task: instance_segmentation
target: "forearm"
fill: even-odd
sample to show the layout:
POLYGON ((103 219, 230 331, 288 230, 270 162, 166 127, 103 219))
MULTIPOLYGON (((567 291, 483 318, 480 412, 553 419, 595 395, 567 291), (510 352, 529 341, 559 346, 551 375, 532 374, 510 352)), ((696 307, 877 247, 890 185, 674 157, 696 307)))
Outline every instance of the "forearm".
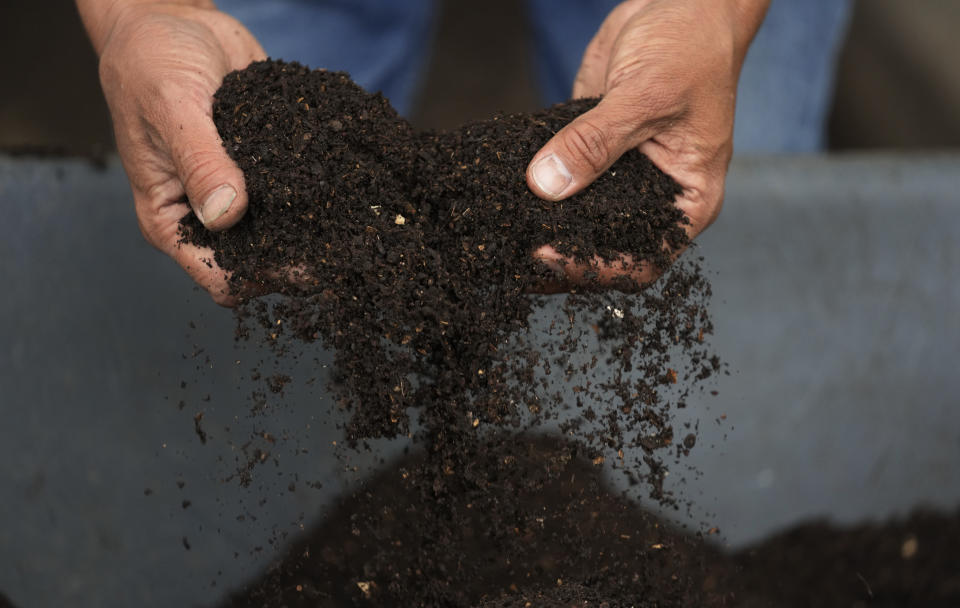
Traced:
POLYGON ((78 11, 96 52, 100 54, 118 17, 125 9, 139 5, 154 3, 187 5, 202 8, 216 8, 211 0, 163 0, 159 2, 155 0, 76 0, 78 11))

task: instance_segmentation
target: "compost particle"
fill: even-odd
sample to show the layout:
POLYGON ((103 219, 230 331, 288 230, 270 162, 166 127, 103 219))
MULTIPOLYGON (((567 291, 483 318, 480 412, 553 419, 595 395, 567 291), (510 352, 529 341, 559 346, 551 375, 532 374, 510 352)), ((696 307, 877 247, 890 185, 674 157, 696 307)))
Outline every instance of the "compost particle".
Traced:
MULTIPOLYGON (((619 470, 661 504, 676 505, 676 498, 665 486, 668 459, 688 452, 696 442, 688 429, 675 440, 672 413, 721 366, 704 341, 713 330, 706 306, 711 290, 696 257, 672 261, 689 243, 683 214, 674 203, 682 188, 637 151, 629 151, 587 189, 562 202, 541 201, 527 189, 524 174, 529 159, 561 128, 598 101, 581 99, 530 114, 501 115, 448 132, 416 133, 380 95, 367 94, 344 73, 310 69, 295 63, 264 61, 228 75, 214 98, 213 117, 228 152, 244 172, 250 209, 237 226, 220 233, 207 232, 191 215, 182 220, 182 239, 212 249, 212 261, 230 273, 230 291, 242 299, 237 312, 242 336, 258 325, 264 340, 282 352, 290 343, 318 341, 335 352, 331 391, 351 417, 343 432, 357 450, 370 438, 413 437, 424 457, 401 472, 401 483, 421 498, 422 541, 457 549, 464 534, 481 534, 505 555, 521 552, 540 515, 518 499, 560 475, 569 461, 578 459, 619 470), (547 428, 570 441, 529 475, 529 438, 547 428), (586 270, 581 285, 566 284, 564 268, 545 264, 532 254, 546 244, 586 270), (630 277, 630 260, 640 260, 664 274, 655 284, 639 285, 630 277), (598 263, 614 269, 618 279, 600 285, 598 263), (537 295, 547 289, 562 295, 537 295)), ((391 605, 468 606, 477 602, 462 591, 482 567, 464 553, 454 563, 409 544, 398 547, 387 533, 354 572, 356 600, 391 605)), ((513 583, 490 593, 538 593, 531 573, 518 572, 513 583)), ((627 600, 651 583, 642 572, 637 582, 611 589, 627 600)), ((568 583, 587 589, 603 579, 580 571, 568 583)), ((380 514, 355 528, 370 531, 381 528, 380 514)), ((568 531, 572 546, 585 542, 576 528, 568 531)), ((597 572, 609 566, 597 548, 597 572)), ((270 385, 276 393, 288 379, 270 385)))

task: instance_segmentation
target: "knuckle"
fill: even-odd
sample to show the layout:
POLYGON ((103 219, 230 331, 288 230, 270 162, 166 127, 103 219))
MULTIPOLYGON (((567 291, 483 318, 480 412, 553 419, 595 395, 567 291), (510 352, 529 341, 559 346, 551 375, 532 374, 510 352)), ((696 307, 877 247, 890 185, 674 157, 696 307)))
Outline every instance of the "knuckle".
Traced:
POLYGON ((706 228, 713 224, 720 214, 722 210, 724 202, 724 198, 723 194, 720 194, 709 207, 703 228, 706 228))
POLYGON ((214 287, 209 289, 208 288, 208 293, 213 301, 218 305, 227 308, 233 308, 236 299, 230 295, 226 290, 214 287))
POLYGON ((216 178, 222 166, 219 154, 205 148, 194 147, 180 152, 179 157, 180 177, 188 192, 188 196, 202 196, 203 192, 220 184, 216 178))
POLYGON ((109 95, 111 85, 117 81, 119 72, 114 58, 114 54, 108 48, 101 56, 98 65, 98 74, 101 85, 105 93, 109 95))
POLYGON ((606 86, 608 90, 617 90, 623 100, 628 103, 636 114, 654 120, 679 113, 682 109, 688 86, 683 80, 673 75, 663 73, 658 69, 645 69, 642 61, 635 60, 618 65, 607 74, 606 86))
POLYGON ((160 227, 158 222, 143 213, 138 206, 137 223, 142 235, 146 242, 158 250, 163 251, 164 249, 160 232, 160 227))
POLYGON ((185 111, 200 112, 207 115, 206 109, 212 107, 212 91, 216 91, 216 85, 211 89, 211 84, 207 80, 209 76, 199 73, 195 74, 171 73, 167 79, 168 85, 155 88, 154 95, 158 105, 166 110, 168 114, 166 118, 172 122, 177 116, 185 111))
POLYGON ((585 75, 582 70, 576 75, 574 82, 573 89, 573 98, 584 97, 592 97, 594 92, 591 90, 590 83, 586 74, 585 75))
POLYGON ((721 212, 724 201, 724 181, 722 177, 717 182, 701 188, 690 188, 684 196, 685 200, 682 209, 690 221, 690 225, 694 234, 698 234, 713 224, 721 212))
POLYGON ((609 163, 610 153, 609 134, 594 122, 588 119, 581 119, 569 125, 569 131, 564 140, 567 150, 572 158, 579 159, 584 163, 595 173, 603 171, 609 163))
POLYGON ((179 215, 177 211, 172 211, 168 202, 172 200, 169 184, 160 184, 138 193, 134 197, 137 224, 144 239, 156 249, 168 255, 172 255, 171 250, 176 247, 179 237, 179 215))

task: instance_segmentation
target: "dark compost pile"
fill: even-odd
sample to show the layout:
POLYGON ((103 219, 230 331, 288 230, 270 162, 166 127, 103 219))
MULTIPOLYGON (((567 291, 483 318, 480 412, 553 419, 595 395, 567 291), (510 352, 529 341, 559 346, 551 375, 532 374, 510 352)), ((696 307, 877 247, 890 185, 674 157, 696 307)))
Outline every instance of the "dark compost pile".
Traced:
MULTIPOLYGON (((239 225, 222 233, 206 232, 190 217, 183 218, 184 239, 213 249, 215 262, 230 273, 233 293, 275 292, 279 298, 246 300, 239 308, 242 334, 259 324, 278 351, 295 341, 318 341, 335 352, 334 395, 350 416, 345 435, 358 450, 371 438, 412 436, 424 455, 401 470, 399 484, 420 499, 414 532, 392 528, 389 509, 370 514, 352 528, 378 538, 378 550, 361 553, 346 579, 355 599, 385 605, 469 606, 504 593, 533 592, 560 579, 587 592, 594 587, 636 605, 674 605, 688 596, 690 584, 661 542, 616 551, 616 539, 641 534, 631 530, 600 537, 585 527, 544 519, 545 497, 528 503, 579 459, 618 469, 663 504, 677 504, 663 483, 668 470, 664 457, 678 458, 696 445, 692 428, 676 438, 670 412, 721 365, 703 343, 712 328, 705 307, 710 290, 697 261, 670 262, 689 243, 675 199, 681 188, 639 152, 629 152, 587 190, 563 202, 546 202, 529 193, 524 177, 526 165, 543 142, 597 100, 575 101, 533 114, 501 116, 447 133, 414 133, 381 96, 367 94, 344 75, 276 61, 258 63, 227 76, 214 101, 214 118, 228 151, 244 171, 251 207, 239 225), (549 268, 532 253, 547 244, 586 270, 581 285, 564 285, 564 268, 549 268), (551 568, 518 557, 537 550, 536 533, 549 525, 564 549, 551 568), (527 434, 538 429, 559 430, 568 440, 561 449, 538 455, 527 434), (630 260, 642 260, 665 275, 643 290, 629 276, 630 260), (504 585, 479 591, 470 586, 492 567, 504 570, 504 585), (608 576, 621 561, 641 565, 626 579, 608 576), (613 268, 613 289, 598 284, 597 263, 613 268), (496 561, 472 555, 473 541, 492 550, 496 561), (537 296, 534 291, 565 286, 562 296, 537 296), (574 567, 590 555, 590 570, 574 567)), ((592 493, 570 507, 579 516, 602 509, 592 493)), ((316 599, 331 597, 320 579, 300 584, 316 599)))
MULTIPOLYGON (((451 546, 441 543, 423 544, 417 537, 422 515, 432 507, 402 482, 401 471, 412 465, 404 461, 381 473, 349 497, 288 551, 284 560, 265 572, 249 588, 224 601, 222 607, 420 605, 416 595, 386 597, 377 579, 365 579, 364 566, 371 555, 381 554, 391 542, 411 543, 451 569, 464 554, 475 564, 474 577, 463 581, 464 605, 488 608, 672 606, 758 608, 820 607, 829 608, 930 606, 943 608, 960 605, 960 573, 955 550, 960 540, 960 511, 940 514, 920 510, 905 518, 844 528, 818 521, 803 524, 730 555, 688 534, 680 534, 602 482, 601 469, 584 459, 573 459, 560 466, 564 473, 515 498, 524 510, 539 510, 542 524, 525 531, 525 542, 517 553, 505 555, 477 527, 479 517, 464 523, 464 531, 451 546)), ((540 440, 531 442, 527 458, 518 464, 524 475, 534 476, 569 449, 560 443, 540 440)), ((499 485, 492 491, 506 494, 507 490, 499 485)))

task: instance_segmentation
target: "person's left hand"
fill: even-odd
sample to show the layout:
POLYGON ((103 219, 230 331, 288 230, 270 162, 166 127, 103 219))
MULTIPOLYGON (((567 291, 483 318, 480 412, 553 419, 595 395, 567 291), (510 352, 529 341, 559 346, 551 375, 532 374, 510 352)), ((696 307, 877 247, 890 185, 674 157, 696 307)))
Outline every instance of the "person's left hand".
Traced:
MULTIPOLYGON (((746 51, 769 5, 769 0, 626 0, 611 12, 587 48, 573 90, 573 98, 602 97, 598 105, 563 128, 534 157, 527 170, 527 182, 534 195, 556 201, 570 197, 593 182, 627 150, 637 148, 680 184, 684 191, 676 203, 689 219, 686 229, 692 239, 713 222, 722 206, 725 176, 732 153, 733 120, 737 82, 746 51)), ((570 283, 579 284, 588 270, 599 271, 600 282, 610 284, 625 273, 620 264, 589 268, 571 263, 547 245, 533 254, 558 271, 562 269, 570 283)), ((626 274, 640 285, 656 279, 655 269, 639 260, 626 274)))

